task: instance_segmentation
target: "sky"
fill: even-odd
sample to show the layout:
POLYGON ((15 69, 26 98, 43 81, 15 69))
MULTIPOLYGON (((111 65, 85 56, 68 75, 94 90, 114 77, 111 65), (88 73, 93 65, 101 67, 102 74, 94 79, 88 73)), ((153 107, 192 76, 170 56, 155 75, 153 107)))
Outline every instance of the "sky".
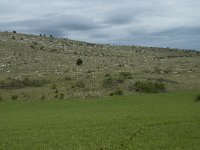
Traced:
POLYGON ((15 30, 20 33, 39 34, 53 35, 54 36, 89 42, 126 45, 138 45, 147 46, 166 47, 186 49, 193 49, 200 50, 200 0, 0 0, 0 31, 11 31, 15 30))

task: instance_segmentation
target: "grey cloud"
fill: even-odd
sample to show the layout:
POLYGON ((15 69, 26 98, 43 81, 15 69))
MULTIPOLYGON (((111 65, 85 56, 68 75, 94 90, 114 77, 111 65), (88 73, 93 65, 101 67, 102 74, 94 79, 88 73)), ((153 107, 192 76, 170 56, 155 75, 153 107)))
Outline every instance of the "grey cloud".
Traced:
POLYGON ((141 32, 133 31, 128 35, 124 38, 115 39, 115 40, 111 42, 118 44, 122 43, 128 45, 140 45, 151 46, 168 47, 186 49, 192 49, 199 50, 200 46, 200 41, 199 43, 200 35, 200 27, 178 27, 180 28, 175 28, 159 32, 151 33, 141 32))
POLYGON ((134 22, 133 18, 134 20, 133 14, 130 13, 132 12, 128 13, 124 13, 114 12, 114 13, 110 15, 104 20, 105 22, 106 23, 114 25, 119 25, 131 23, 133 20, 134 22))
POLYGON ((104 38, 105 39, 106 38, 107 39, 111 37, 111 35, 110 34, 102 33, 94 33, 96 34, 91 34, 90 37, 92 38, 99 39, 104 38))
POLYGON ((88 30, 92 30, 100 28, 102 28, 101 24, 98 23, 92 20, 75 15, 46 15, 48 16, 41 18, 43 19, 34 19, 17 21, 9 22, 1 24, 0 25, 5 27, 10 28, 21 30, 27 30, 30 32, 38 32, 48 34, 53 34, 59 36, 63 36, 65 32, 80 31, 88 30))
POLYGON ((196 27, 184 27, 174 28, 166 30, 160 32, 156 32, 151 35, 158 36, 197 36, 195 35, 200 36, 200 26, 196 27))
POLYGON ((200 10, 199 12, 200 4, 200 0, 189 1, 191 0, 170 0, 166 1, 154 0, 95 0, 59 0, 55 1, 43 0, 0 0, 0 31, 10 30, 8 31, 17 30, 18 32, 29 33, 33 33, 52 34, 56 36, 66 36, 78 40, 84 40, 86 41, 116 44, 126 44, 131 45, 133 44, 151 46, 171 47, 200 49, 200 36, 199 38, 200 32, 200 10))

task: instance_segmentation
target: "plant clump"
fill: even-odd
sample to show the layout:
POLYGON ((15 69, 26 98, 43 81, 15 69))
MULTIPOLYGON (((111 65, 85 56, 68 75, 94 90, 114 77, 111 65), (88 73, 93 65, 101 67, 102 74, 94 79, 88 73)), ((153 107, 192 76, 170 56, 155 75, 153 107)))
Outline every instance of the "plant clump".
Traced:
POLYGON ((110 93, 110 96, 119 95, 123 95, 125 93, 120 89, 118 89, 114 92, 110 93))
POLYGON ((145 93, 156 93, 165 92, 166 88, 165 90, 165 86, 164 83, 156 82, 139 81, 138 81, 134 84, 134 88, 136 92, 145 93))
POLYGON ((45 84, 49 83, 49 81, 45 79, 39 79, 41 80, 35 79, 30 79, 26 77, 27 78, 19 79, 10 79, 7 81, 0 81, 0 89, 18 89, 28 87, 40 87, 44 85, 45 84))
POLYGON ((18 99, 18 95, 13 95, 12 94, 11 99, 16 100, 18 99))
POLYGON ((83 60, 79 58, 78 60, 77 58, 76 64, 78 65, 82 65, 83 64, 83 60))
POLYGON ((3 101, 3 98, 0 94, 0 102, 3 101))
POLYGON ((195 102, 200 102, 200 95, 199 95, 197 96, 196 97, 195 102))

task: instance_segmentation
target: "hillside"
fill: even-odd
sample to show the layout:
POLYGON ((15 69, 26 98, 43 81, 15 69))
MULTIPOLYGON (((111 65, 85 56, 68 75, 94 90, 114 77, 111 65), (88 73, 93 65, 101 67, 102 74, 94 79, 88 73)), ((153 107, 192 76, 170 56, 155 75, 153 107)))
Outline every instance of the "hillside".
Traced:
POLYGON ((108 96, 113 92, 120 89, 124 95, 129 95, 135 92, 132 88, 133 84, 137 81, 145 81, 160 82, 166 84, 166 91, 194 89, 196 90, 200 89, 200 52, 196 51, 183 50, 164 48, 133 46, 118 46, 95 44, 58 38, 5 32, 0 32, 0 94, 3 99, 11 99, 11 95, 21 99, 48 99, 59 98, 66 99, 80 97, 80 98, 108 96), (77 66, 77 59, 81 59, 84 63, 77 66))

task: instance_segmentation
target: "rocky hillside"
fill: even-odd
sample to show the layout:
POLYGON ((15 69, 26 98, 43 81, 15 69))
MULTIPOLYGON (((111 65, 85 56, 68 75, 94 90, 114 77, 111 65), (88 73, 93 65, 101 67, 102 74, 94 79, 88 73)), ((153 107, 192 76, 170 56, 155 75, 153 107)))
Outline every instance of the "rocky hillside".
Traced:
POLYGON ((19 98, 24 99, 43 99, 64 98, 66 99, 78 97, 82 98, 107 96, 119 89, 125 95, 131 94, 135 92, 133 86, 136 81, 141 81, 160 82, 164 83, 167 91, 193 89, 200 89, 200 52, 196 51, 183 50, 164 48, 133 46, 118 46, 95 44, 45 36, 41 35, 39 36, 5 32, 0 32, 0 95, 7 99, 11 98, 11 95, 15 95, 19 98), (76 64, 78 59, 82 61, 80 64, 76 64))

